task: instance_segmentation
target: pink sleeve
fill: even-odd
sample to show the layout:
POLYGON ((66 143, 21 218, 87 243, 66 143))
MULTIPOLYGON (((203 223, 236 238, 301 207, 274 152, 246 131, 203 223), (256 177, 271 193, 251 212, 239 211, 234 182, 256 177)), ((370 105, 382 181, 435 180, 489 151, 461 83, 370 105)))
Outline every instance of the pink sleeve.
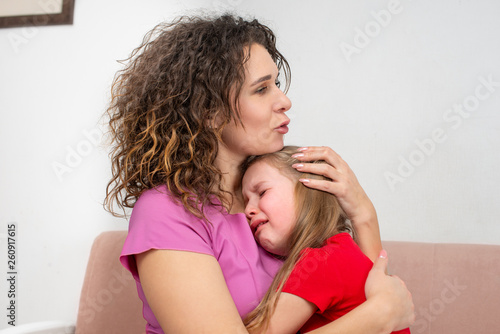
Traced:
POLYGON ((121 263, 130 271, 136 280, 138 280, 137 270, 134 255, 142 253, 152 249, 163 249, 189 251, 211 255, 214 255, 212 244, 212 233, 210 226, 185 210, 183 206, 172 199, 163 186, 162 188, 148 190, 140 196, 133 209, 129 224, 129 230, 120 258, 121 263))

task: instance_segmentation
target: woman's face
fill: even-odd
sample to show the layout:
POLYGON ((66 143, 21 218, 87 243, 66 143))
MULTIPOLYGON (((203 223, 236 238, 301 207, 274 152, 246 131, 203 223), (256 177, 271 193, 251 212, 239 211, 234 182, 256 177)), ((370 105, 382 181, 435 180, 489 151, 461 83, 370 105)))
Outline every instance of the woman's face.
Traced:
POLYGON ((292 231, 296 221, 295 204, 295 196, 294 194, 295 184, 292 180, 285 176, 276 168, 263 161, 258 161, 249 167, 243 176, 242 185, 242 191, 246 205, 245 210, 245 214, 249 220, 251 229, 258 243, 265 249, 273 254, 282 255, 288 255, 288 240, 292 231))
POLYGON ((289 118, 284 114, 291 108, 291 103, 287 96, 277 87, 278 70, 270 55, 264 47, 258 44, 253 44, 250 49, 250 57, 245 65, 245 79, 240 92, 238 103, 238 108, 243 126, 234 120, 225 127, 222 134, 222 140, 225 147, 234 154, 245 158, 251 155, 258 155, 278 151, 284 146, 283 137, 288 131, 289 118))

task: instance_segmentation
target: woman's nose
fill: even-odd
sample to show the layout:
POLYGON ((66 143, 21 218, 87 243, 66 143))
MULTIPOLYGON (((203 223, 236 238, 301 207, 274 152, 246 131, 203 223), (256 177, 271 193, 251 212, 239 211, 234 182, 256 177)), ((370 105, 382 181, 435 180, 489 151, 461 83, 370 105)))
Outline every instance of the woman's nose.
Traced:
POLYGON ((277 99, 276 106, 275 110, 278 112, 286 112, 290 109, 292 104, 291 101, 285 93, 279 89, 277 95, 278 93, 277 99))

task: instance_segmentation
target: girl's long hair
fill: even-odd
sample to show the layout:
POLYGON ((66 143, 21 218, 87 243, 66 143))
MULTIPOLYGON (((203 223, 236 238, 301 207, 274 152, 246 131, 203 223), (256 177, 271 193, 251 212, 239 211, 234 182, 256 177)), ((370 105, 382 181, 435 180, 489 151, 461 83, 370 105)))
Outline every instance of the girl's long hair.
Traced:
MULTIPOLYGON (((298 178, 319 179, 327 179, 318 175, 299 172, 290 166, 298 160, 291 157, 292 154, 297 153, 297 146, 285 146, 281 151, 260 156, 250 158, 244 167, 246 169, 257 161, 263 161, 278 169, 284 175, 296 183, 294 192, 296 207, 296 214, 297 220, 288 243, 290 251, 280 270, 279 270, 265 296, 255 310, 248 314, 244 320, 248 330, 258 332, 266 328, 277 304, 282 289, 294 267, 301 260, 304 248, 319 248, 323 246, 328 238, 340 232, 354 232, 336 197, 332 194, 306 187, 300 182, 298 178)), ((324 163, 324 161, 316 161, 316 163, 324 163)))
POLYGON ((216 18, 192 17, 182 17, 171 23, 161 23, 146 35, 142 43, 125 61, 126 67, 117 73, 112 86, 112 99, 106 114, 109 118, 111 145, 112 177, 106 188, 105 208, 116 215, 114 208, 115 203, 121 209, 132 208, 138 198, 145 190, 166 185, 170 193, 183 204, 186 209, 198 217, 203 217, 203 206, 211 204, 231 206, 221 186, 222 172, 214 165, 223 127, 233 120, 242 126, 237 108, 239 95, 245 76, 244 65, 251 53, 251 45, 255 43, 264 46, 284 76, 287 90, 290 82, 290 69, 286 60, 277 49, 275 36, 269 28, 255 20, 248 21, 228 14, 216 18), (219 203, 213 201, 214 196, 219 199, 219 203))

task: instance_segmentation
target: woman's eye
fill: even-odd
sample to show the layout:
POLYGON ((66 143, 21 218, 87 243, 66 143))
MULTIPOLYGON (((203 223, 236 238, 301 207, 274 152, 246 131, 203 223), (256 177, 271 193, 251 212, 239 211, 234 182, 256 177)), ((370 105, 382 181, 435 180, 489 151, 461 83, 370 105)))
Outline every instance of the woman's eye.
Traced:
POLYGON ((255 92, 259 94, 260 94, 264 93, 267 88, 267 86, 265 86, 260 88, 255 92))
POLYGON ((277 80, 276 79, 275 84, 279 89, 281 84, 280 82, 281 81, 277 80))

